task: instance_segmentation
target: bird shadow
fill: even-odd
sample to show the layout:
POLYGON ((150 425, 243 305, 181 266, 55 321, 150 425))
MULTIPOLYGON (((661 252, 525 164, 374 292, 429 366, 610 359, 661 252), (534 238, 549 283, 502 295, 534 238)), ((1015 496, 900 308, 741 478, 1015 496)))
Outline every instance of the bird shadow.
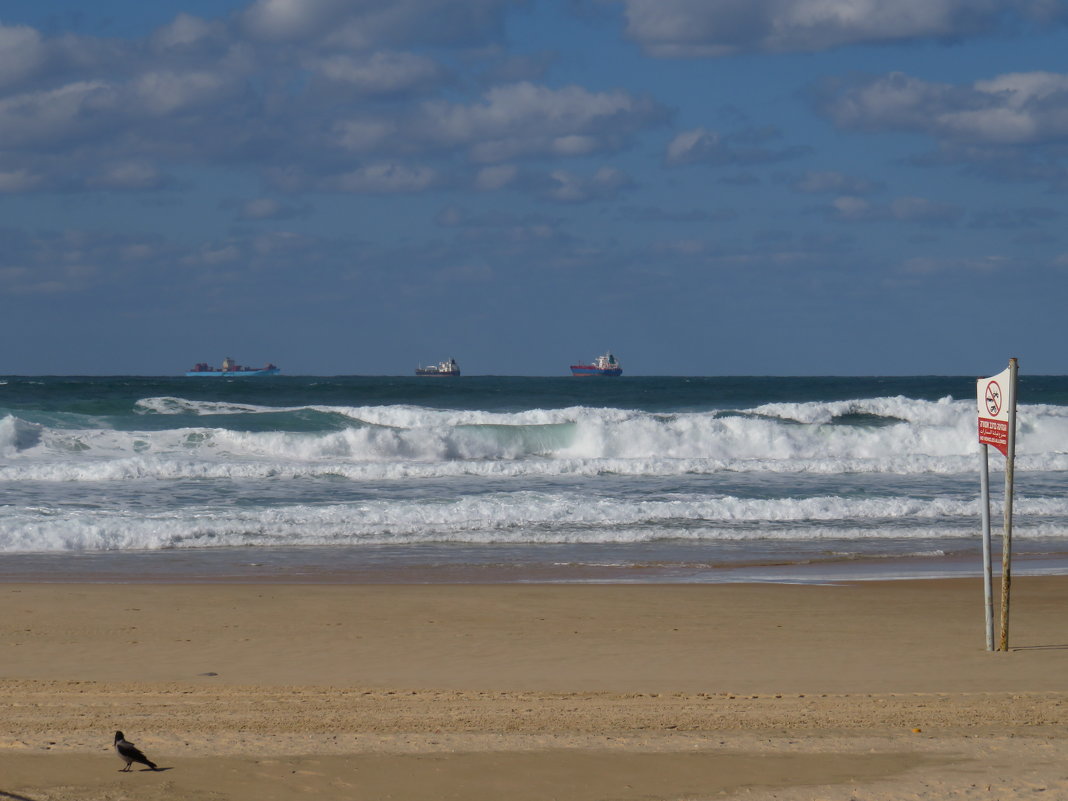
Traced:
POLYGON ((36 801, 35 799, 25 796, 0 790, 0 799, 11 799, 11 801, 36 801))
MULTIPOLYGON (((135 772, 164 772, 169 771, 173 769, 172 767, 158 767, 154 769, 150 768, 142 768, 135 772)), ((116 772, 132 773, 136 771, 126 771, 121 769, 116 772)))
POLYGON ((1068 650, 1068 644, 1054 645, 1049 645, 1014 646, 1009 650, 1013 651, 1024 651, 1047 650, 1068 650))

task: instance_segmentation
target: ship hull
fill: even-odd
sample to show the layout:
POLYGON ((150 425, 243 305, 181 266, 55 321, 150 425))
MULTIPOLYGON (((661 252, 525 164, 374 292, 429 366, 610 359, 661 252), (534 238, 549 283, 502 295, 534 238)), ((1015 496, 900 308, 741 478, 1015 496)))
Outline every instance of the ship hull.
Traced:
POLYGON ((263 376, 272 376, 280 374, 280 368, 271 368, 269 369, 243 370, 232 370, 224 371, 220 370, 188 371, 185 374, 186 377, 240 377, 263 376))
POLYGON ((414 373, 418 376, 443 376, 456 377, 460 376, 460 370, 450 371, 443 371, 435 369, 417 369, 414 373))
POLYGON ((622 375, 622 368, 599 368, 593 365, 571 365, 570 368, 573 376, 618 376, 622 375))

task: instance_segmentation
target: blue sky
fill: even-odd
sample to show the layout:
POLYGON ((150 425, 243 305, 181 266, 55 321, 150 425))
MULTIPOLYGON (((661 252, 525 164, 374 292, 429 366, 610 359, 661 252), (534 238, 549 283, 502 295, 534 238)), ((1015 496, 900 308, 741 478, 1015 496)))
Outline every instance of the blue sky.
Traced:
POLYGON ((530 0, 327 0, 34 2, 6 0, 0 17, 0 374, 176 374, 198 361, 277 362, 287 374, 409 374, 416 365, 453 356, 467 374, 555 375, 610 348, 632 375, 991 374, 1017 355, 1024 373, 1066 373, 1068 127, 1068 3, 1053 0, 530 0))

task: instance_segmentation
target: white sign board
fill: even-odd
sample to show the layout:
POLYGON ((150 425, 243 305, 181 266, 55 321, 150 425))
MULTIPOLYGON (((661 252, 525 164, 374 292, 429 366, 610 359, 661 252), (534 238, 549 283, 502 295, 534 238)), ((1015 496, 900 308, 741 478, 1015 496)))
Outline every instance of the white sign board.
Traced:
POLYGON ((995 376, 977 380, 978 428, 979 443, 995 446, 1003 455, 1008 456, 1009 410, 1015 406, 1013 396, 1014 388, 1010 375, 1010 368, 995 376))

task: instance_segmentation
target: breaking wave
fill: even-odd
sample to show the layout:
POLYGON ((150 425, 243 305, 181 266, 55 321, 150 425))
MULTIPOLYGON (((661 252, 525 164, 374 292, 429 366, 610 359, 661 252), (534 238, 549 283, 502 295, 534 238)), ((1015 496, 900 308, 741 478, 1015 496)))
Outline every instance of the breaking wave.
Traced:
MULTIPOLYGON (((351 504, 281 505, 268 508, 227 508, 175 509, 143 515, 105 509, 70 508, 59 510, 33 507, 0 517, 0 551, 159 549, 286 545, 405 545, 427 543, 499 544, 536 543, 634 544, 668 539, 682 541, 726 541, 790 539, 913 540, 970 534, 979 509, 976 501, 959 499, 918 500, 913 498, 847 499, 831 496, 800 499, 751 499, 729 496, 714 498, 698 496, 652 501, 589 499, 576 494, 520 492, 461 498, 451 501, 377 500, 351 504)), ((1017 533, 1026 537, 1062 536, 1063 528, 1043 518, 1068 518, 1068 500, 1019 498, 1018 511, 1037 520, 1017 533)))
MULTIPOLYGON (((974 538, 978 522, 975 402, 947 398, 924 400, 895 396, 851 400, 758 403, 732 408, 657 411, 577 405, 509 411, 433 408, 407 403, 364 405, 301 403, 273 406, 241 400, 193 399, 161 394, 102 405, 10 406, 0 417, 0 552, 148 550, 219 547, 396 545, 611 544, 626 546, 662 542, 836 542, 832 549, 880 554, 889 540, 905 541, 917 553, 935 553, 948 540, 974 538)), ((1060 492, 1068 462, 1068 406, 1024 404, 1019 407, 1018 460, 1017 533, 1026 539, 1063 538, 1068 527, 1068 499, 1060 492)), ((297 401, 321 398, 305 389, 297 401)))
MULTIPOLYGON (((974 470, 976 449, 973 404, 948 399, 932 402, 896 397, 833 403, 769 404, 746 410, 666 414, 581 407, 502 413, 424 409, 416 406, 280 408, 152 397, 137 404, 141 414, 182 416, 182 423, 203 416, 230 415, 234 424, 134 430, 45 426, 9 415, 0 420, 0 480, 102 481, 140 478, 313 476, 332 475, 357 480, 423 476, 638 475, 705 474, 723 471, 786 473, 960 473, 974 470), (303 425, 292 431, 276 419, 270 431, 245 430, 239 421, 264 414, 302 416, 303 425), (309 412, 349 421, 341 427, 323 422, 317 429, 306 430, 309 412)), ((1021 407, 1018 453, 1020 469, 1068 470, 1068 411, 1063 407, 1021 407)))

